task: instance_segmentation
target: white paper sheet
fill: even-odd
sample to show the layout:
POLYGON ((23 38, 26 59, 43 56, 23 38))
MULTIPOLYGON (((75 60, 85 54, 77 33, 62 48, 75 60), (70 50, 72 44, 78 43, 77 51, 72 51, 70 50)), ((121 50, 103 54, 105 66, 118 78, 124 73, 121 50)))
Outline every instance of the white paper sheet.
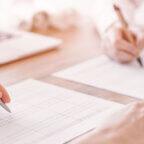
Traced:
POLYGON ((124 107, 121 105, 113 102, 107 101, 77 92, 69 90, 56 86, 48 84, 34 80, 28 80, 12 86, 8 88, 8 90, 12 97, 12 101, 9 106, 12 112, 11 114, 7 113, 0 107, 0 144, 62 144, 100 125, 105 118, 111 111, 124 107))
POLYGON ((81 64, 79 64, 75 66, 54 74, 55 76, 74 81, 86 84, 92 86, 96 87, 113 91, 119 93, 137 98, 144 99, 144 68, 140 67, 136 62, 133 63, 128 65, 120 64, 111 60, 107 57, 103 55, 97 58, 91 59, 81 64))

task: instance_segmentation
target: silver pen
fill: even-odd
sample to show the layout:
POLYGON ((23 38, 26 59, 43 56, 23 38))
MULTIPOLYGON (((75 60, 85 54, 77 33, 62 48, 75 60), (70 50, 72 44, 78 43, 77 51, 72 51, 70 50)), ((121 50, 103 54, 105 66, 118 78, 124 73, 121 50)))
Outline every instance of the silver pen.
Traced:
POLYGON ((3 102, 2 101, 0 98, 0 106, 6 110, 7 112, 11 113, 11 111, 7 105, 3 102))

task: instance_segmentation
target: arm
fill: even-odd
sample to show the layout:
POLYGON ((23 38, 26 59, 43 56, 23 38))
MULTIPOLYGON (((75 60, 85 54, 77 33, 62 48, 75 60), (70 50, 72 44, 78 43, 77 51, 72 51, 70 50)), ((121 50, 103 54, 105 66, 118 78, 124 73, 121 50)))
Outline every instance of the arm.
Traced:
POLYGON ((136 104, 129 105, 122 109, 118 112, 114 114, 111 118, 112 119, 108 119, 109 122, 101 127, 101 129, 94 131, 90 134, 85 136, 85 137, 74 142, 73 144, 142 144, 144 143, 144 139, 143 135, 144 131, 144 102, 137 102, 139 103, 134 103, 136 104))
POLYGON ((134 3, 134 0, 127 0, 117 1, 118 4, 121 9, 124 16, 127 22, 129 23, 130 27, 134 27, 129 29, 130 33, 132 33, 136 39, 137 46, 135 46, 129 42, 125 34, 124 30, 121 26, 117 21, 118 21, 117 15, 115 13, 113 9, 113 6, 114 0, 110 0, 106 1, 105 0, 101 0, 101 3, 97 2, 97 6, 96 8, 100 12, 96 12, 97 15, 96 18, 95 22, 96 20, 97 27, 101 35, 102 39, 102 45, 104 49, 106 54, 111 58, 121 63, 128 63, 134 61, 140 55, 141 51, 144 46, 144 35, 143 35, 141 30, 140 27, 131 26, 132 24, 133 26, 134 22, 132 23, 133 18, 134 20, 135 12, 138 10, 134 3))

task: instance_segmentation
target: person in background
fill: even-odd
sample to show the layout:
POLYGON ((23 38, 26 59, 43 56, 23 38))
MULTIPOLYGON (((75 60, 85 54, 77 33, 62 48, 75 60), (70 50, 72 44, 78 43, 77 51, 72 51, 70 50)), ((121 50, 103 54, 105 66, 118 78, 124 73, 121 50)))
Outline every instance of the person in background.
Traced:
POLYGON ((144 19, 143 21, 144 13, 144 1, 142 0, 105 0, 96 0, 93 10, 95 7, 95 11, 93 12, 96 24, 101 36, 103 45, 105 49, 106 54, 111 58, 121 63, 127 63, 131 62, 140 56, 141 52, 144 47, 144 19), (113 7, 113 4, 117 4, 121 9, 125 18, 129 24, 130 26, 129 32, 132 33, 132 34, 136 41, 137 45, 138 46, 135 46, 128 41, 123 28, 120 23, 116 14, 113 7))
MULTIPOLYGON (((95 16, 97 27, 101 35, 103 45, 105 49, 106 54, 111 58, 121 63, 127 63, 131 62, 140 56, 141 51, 144 47, 144 0, 119 0, 116 2, 122 10, 125 17, 129 23, 131 27, 130 27, 129 31, 133 36, 137 42, 137 46, 135 46, 128 41, 126 35, 124 35, 124 30, 119 23, 116 15, 113 9, 113 4, 115 4, 115 0, 97 0, 97 4, 94 6, 96 10, 95 11, 95 16)), ((87 134, 73 142, 73 144, 144 144, 144 100, 133 104, 131 104, 122 109, 118 112, 111 116, 111 118, 107 121, 111 122, 105 124, 99 128, 87 134)))

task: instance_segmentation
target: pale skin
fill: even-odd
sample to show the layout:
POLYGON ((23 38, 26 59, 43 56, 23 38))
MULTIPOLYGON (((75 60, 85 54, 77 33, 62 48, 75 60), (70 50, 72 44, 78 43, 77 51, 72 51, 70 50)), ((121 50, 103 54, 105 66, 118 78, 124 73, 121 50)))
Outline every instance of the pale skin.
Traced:
POLYGON ((116 61, 120 63, 129 63, 134 61, 140 56, 141 52, 144 47, 144 35, 141 29, 136 27, 134 27, 128 30, 133 36, 136 42, 136 46, 129 42, 124 30, 121 26, 115 26, 115 25, 112 27, 110 27, 103 41, 103 45, 105 50, 105 53, 111 58, 116 61))
POLYGON ((144 136, 143 138, 144 132, 144 102, 137 102, 139 103, 132 104, 125 107, 115 114, 111 116, 111 119, 109 119, 110 122, 106 124, 98 130, 96 130, 92 132, 73 142, 71 143, 74 144, 144 144, 144 136))
POLYGON ((10 97, 8 93, 5 88, 1 85, 0 86, 0 99, 5 103, 9 103, 10 101, 10 97))

